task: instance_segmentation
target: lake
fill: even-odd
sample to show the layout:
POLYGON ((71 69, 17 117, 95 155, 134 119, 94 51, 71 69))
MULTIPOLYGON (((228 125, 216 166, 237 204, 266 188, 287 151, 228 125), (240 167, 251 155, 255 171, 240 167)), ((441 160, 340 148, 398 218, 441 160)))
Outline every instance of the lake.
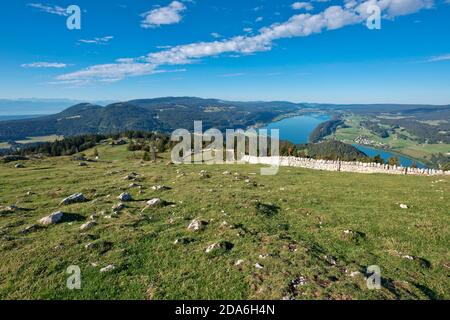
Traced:
MULTIPOLYGON (((296 144, 301 144, 308 143, 311 132, 321 123, 331 119, 329 115, 314 113, 306 114, 283 119, 272 123, 262 129, 280 129, 280 139, 289 141, 296 144)), ((411 166, 414 161, 413 159, 383 150, 370 147, 357 145, 353 145, 370 157, 373 157, 377 155, 381 156, 383 160, 387 161, 392 157, 398 157, 402 166, 411 166)), ((427 168, 424 164, 416 161, 418 168, 427 168)))
POLYGON ((416 163, 418 168, 427 168, 424 164, 407 157, 403 156, 380 149, 372 148, 372 147, 357 145, 353 145, 357 148, 366 154, 370 157, 373 157, 379 154, 384 161, 388 161, 390 157, 395 157, 399 158, 400 162, 403 167, 410 167, 415 161, 416 163))
POLYGON ((280 129, 280 139, 289 141, 296 144, 303 144, 308 142, 309 136, 314 129, 321 123, 330 120, 330 116, 323 114, 306 114, 304 115, 296 116, 279 120, 281 121, 274 122, 263 128, 264 129, 280 129))

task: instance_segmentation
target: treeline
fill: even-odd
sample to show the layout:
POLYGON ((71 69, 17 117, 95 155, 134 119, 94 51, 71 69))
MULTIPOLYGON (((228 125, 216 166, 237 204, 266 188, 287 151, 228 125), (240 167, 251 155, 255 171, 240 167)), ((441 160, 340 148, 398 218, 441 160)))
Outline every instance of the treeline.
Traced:
POLYGON ((369 159, 367 155, 351 145, 335 140, 330 140, 319 143, 311 144, 297 144, 297 145, 284 141, 280 143, 280 154, 283 156, 293 156, 297 157, 318 159, 331 160, 354 161, 368 161, 369 159))
POLYGON ((396 128, 403 128, 415 137, 413 139, 419 143, 428 143, 432 144, 441 143, 450 144, 450 123, 446 121, 442 121, 436 120, 436 123, 434 124, 425 123, 414 119, 405 118, 403 119, 381 119, 381 123, 391 126, 395 129, 396 128))
POLYGON ((333 134, 339 126, 345 126, 345 124, 343 120, 338 118, 334 118, 334 119, 322 123, 314 129, 311 133, 309 137, 309 141, 312 143, 316 143, 321 141, 322 140, 327 136, 333 134))
POLYGON ((14 152, 14 154, 23 156, 31 154, 41 154, 54 157, 59 156, 68 156, 73 155, 94 147, 101 142, 108 139, 112 139, 114 145, 114 141, 123 138, 131 139, 134 143, 133 139, 141 143, 144 141, 154 141, 158 148, 164 151, 171 147, 170 136, 160 133, 137 131, 127 131, 123 133, 117 133, 104 135, 100 134, 89 134, 72 137, 68 137, 58 141, 42 143, 31 146, 27 146, 14 152))

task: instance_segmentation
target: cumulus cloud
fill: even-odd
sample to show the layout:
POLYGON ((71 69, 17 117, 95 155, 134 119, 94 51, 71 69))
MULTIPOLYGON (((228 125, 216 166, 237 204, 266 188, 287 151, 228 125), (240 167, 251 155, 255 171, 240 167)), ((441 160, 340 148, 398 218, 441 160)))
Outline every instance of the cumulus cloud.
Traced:
POLYGON ((41 3, 29 3, 28 6, 32 7, 39 10, 40 11, 44 12, 61 16, 68 16, 68 14, 65 8, 59 6, 53 5, 45 5, 41 3))
POLYGON ((300 10, 303 9, 307 11, 310 11, 314 9, 313 5, 311 3, 307 2, 296 2, 291 5, 292 9, 296 10, 300 10))
POLYGON ((82 80, 87 78, 102 79, 119 79, 129 76, 152 74, 158 72, 160 66, 183 65, 194 63, 203 58, 217 56, 224 54, 233 55, 244 55, 271 50, 275 40, 298 37, 304 37, 328 30, 332 30, 355 24, 364 23, 368 17, 367 6, 377 4, 385 15, 392 18, 418 11, 425 8, 430 8, 433 3, 429 0, 360 0, 353 6, 349 8, 338 6, 330 6, 323 11, 315 14, 303 13, 295 15, 283 23, 277 23, 261 28, 257 33, 237 36, 231 38, 206 42, 199 42, 176 46, 157 52, 150 53, 144 57, 132 59, 127 58, 126 62, 116 61, 117 63, 93 66, 80 71, 60 76, 58 80, 82 80))
POLYGON ((216 32, 215 32, 211 33, 211 35, 212 37, 218 39, 216 38, 221 38, 222 36, 222 35, 216 32))
POLYGON ((65 68, 69 65, 63 63, 51 62, 33 62, 35 63, 23 64, 22 63, 21 67, 26 68, 55 68, 59 69, 61 68, 65 68))
POLYGON ((157 8, 143 14, 144 19, 141 23, 142 28, 151 28, 158 27, 162 25, 168 25, 175 24, 179 23, 182 19, 181 13, 186 10, 186 6, 181 2, 177 1, 172 1, 168 6, 164 7, 157 8))
POLYGON ((98 37, 91 39, 82 39, 77 42, 88 44, 105 44, 115 38, 112 36, 106 36, 104 37, 98 37))

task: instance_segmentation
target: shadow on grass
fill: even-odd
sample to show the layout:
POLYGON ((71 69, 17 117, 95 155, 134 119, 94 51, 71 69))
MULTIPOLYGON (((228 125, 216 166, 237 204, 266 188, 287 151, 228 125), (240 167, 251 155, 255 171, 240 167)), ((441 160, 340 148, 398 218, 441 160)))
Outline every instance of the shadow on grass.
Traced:
POLYGON ((62 218, 59 222, 60 223, 64 223, 80 221, 85 221, 86 219, 83 215, 75 213, 64 213, 63 217, 62 218))

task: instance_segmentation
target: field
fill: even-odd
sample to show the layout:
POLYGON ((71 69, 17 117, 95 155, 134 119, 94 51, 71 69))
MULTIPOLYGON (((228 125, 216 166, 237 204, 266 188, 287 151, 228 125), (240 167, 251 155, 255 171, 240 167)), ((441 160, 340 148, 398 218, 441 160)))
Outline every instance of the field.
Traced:
MULTIPOLYGON (((347 128, 339 128, 333 136, 333 138, 348 143, 354 143, 355 138, 359 136, 363 136, 373 141, 387 146, 389 150, 401 154, 411 157, 411 158, 426 162, 430 159, 432 154, 442 153, 445 154, 450 152, 450 145, 446 144, 420 144, 410 139, 399 139, 397 134, 390 135, 388 138, 382 138, 373 133, 369 130, 361 126, 360 121, 364 119, 359 116, 351 116, 346 119, 346 124, 350 126, 347 128)), ((403 135, 408 136, 408 132, 402 131, 403 135)))
POLYGON ((14 212, 0 213, 0 299, 294 299, 450 299, 450 255, 449 248, 450 178, 377 175, 366 175, 284 168, 275 176, 259 176, 259 166, 245 165, 169 165, 167 155, 157 163, 141 162, 141 154, 127 151, 125 146, 98 146, 100 160, 83 167, 68 157, 24 161, 25 168, 15 168, 15 163, 0 164, 0 206, 16 205, 14 212), (365 274, 367 267, 375 264, 381 268, 382 286, 381 290, 369 290, 366 285, 365 274), (36 223, 41 218, 61 209, 66 215, 60 223, 22 233, 24 229, 36 223), (80 266, 82 283, 81 290, 68 290, 66 269, 72 265, 80 266), (111 207, 118 203, 117 197, 124 191, 130 192, 134 200, 126 203, 126 208, 116 215, 112 213, 111 207), (62 199, 77 192, 82 192, 90 201, 69 205, 59 205, 62 199), (157 196, 168 202, 167 206, 143 210, 147 201, 157 196), (204 230, 192 231, 186 228, 195 217, 205 222, 204 230), (204 251, 210 244, 222 242, 228 244, 221 249, 209 254, 204 251), (88 231, 80 231, 80 227, 92 217, 98 224, 88 231), (123 180, 131 171, 140 174, 135 181, 123 180), (155 185, 169 186, 171 190, 153 191, 155 185), (114 264, 115 270, 104 272, 99 269, 114 264), (206 170, 208 174, 200 177, 201 170, 206 170), (401 209, 399 204, 406 204, 408 209, 401 209))
POLYGON ((25 144, 43 142, 52 142, 63 139, 63 136, 53 135, 49 135, 47 136, 43 136, 29 137, 25 140, 22 140, 16 141, 16 143, 25 144))

